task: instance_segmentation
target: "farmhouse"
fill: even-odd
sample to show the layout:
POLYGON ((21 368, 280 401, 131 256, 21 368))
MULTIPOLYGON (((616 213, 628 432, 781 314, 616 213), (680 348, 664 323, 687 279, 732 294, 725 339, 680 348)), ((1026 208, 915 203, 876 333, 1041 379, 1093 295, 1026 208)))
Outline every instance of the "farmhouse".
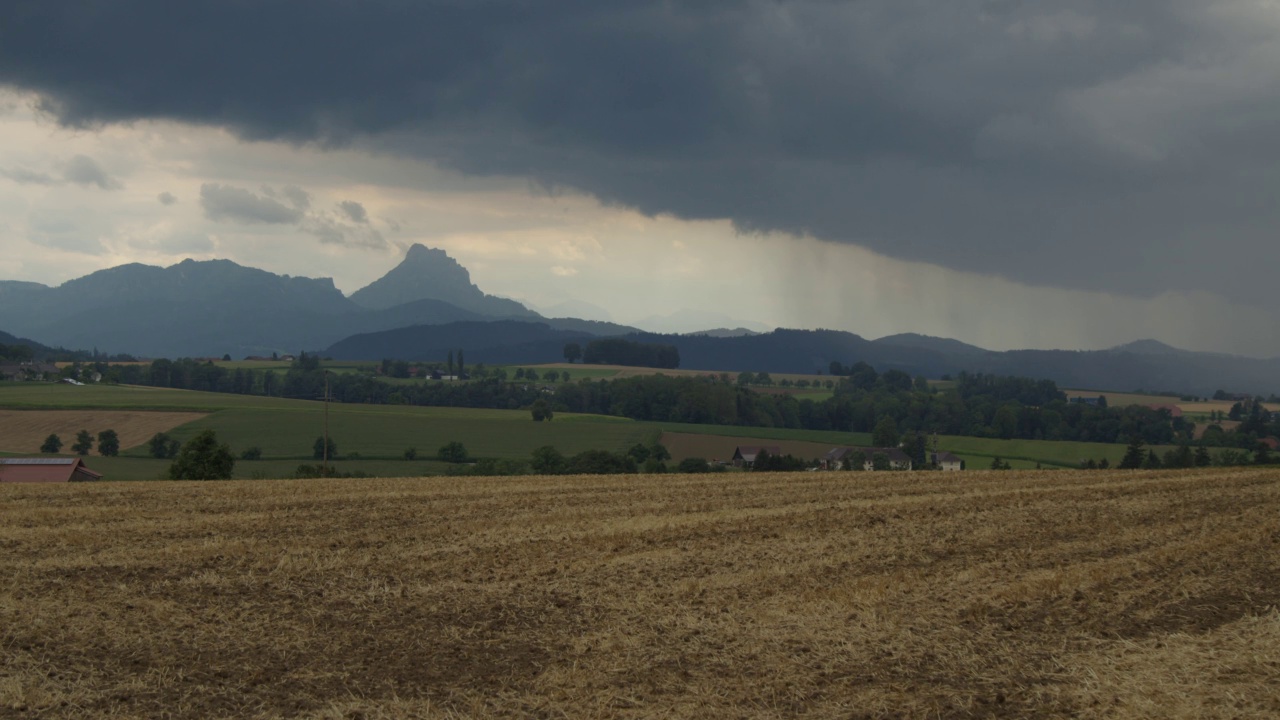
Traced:
POLYGON ((1183 416, 1183 410, 1178 405, 1164 404, 1149 404, 1145 406, 1156 411, 1168 411, 1171 418, 1179 418, 1183 416))
POLYGON ((870 471, 874 469, 874 457, 878 454, 882 454, 888 459, 890 470, 912 470, 912 462, 909 456, 898 448, 872 448, 838 447, 827 452, 822 459, 822 466, 829 470, 838 470, 844 468, 849 460, 858 453, 862 453, 864 459, 863 466, 865 470, 870 471))
POLYGON ((42 380, 46 377, 59 374, 58 368, 54 365, 46 363, 30 362, 12 363, 0 364, 0 379, 10 379, 20 381, 42 380))
POLYGON ((732 464, 736 467, 752 467, 758 455, 762 451, 771 456, 778 456, 782 454, 779 446, 739 446, 735 448, 732 458, 732 464))
POLYGON ((1098 396, 1094 397, 1086 396, 1078 396, 1070 398, 1069 402, 1077 404, 1083 404, 1093 406, 1101 406, 1105 403, 1104 396, 1098 396))
POLYGON ((855 451, 855 448, 845 447, 832 448, 821 458, 821 467, 826 470, 838 470, 843 469, 846 461, 855 451))
POLYGON ((866 457, 865 470, 869 471, 874 469, 874 459, 876 455, 883 454, 888 460, 890 470, 902 470, 909 471, 913 469, 911 458, 899 448, 862 448, 866 457))
POLYGON ((50 483, 95 481, 103 478, 102 474, 91 470, 85 466, 81 458, 0 458, 0 483, 17 482, 50 483))
POLYGON ((957 456, 947 451, 937 452, 931 454, 931 461, 934 466, 943 471, 960 471, 964 469, 964 461, 957 456))

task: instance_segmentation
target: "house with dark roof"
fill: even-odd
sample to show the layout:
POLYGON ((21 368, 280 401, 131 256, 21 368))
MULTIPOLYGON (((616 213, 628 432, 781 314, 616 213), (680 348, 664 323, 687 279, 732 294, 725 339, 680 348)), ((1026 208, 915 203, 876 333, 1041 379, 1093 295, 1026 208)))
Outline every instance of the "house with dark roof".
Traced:
POLYGON ((857 452, 855 448, 847 447, 836 447, 825 453, 821 460, 821 467, 826 470, 838 470, 845 469, 847 461, 857 452))
POLYGON ((945 471, 960 471, 964 469, 964 461, 956 455, 946 451, 932 453, 930 457, 932 464, 940 470, 945 471))
POLYGON ((1149 404, 1145 407, 1158 411, 1168 411, 1171 418, 1179 418, 1183 416, 1183 411, 1180 406, 1169 404, 1149 404))
POLYGON ((8 379, 18 381, 25 381, 42 380, 47 377, 57 375, 59 371, 56 365, 37 362, 21 362, 19 363, 6 363, 0 364, 0 380, 8 379))
POLYGON ((899 448, 860 448, 866 457, 865 470, 869 471, 874 470, 875 455, 884 455, 888 461, 890 470, 901 471, 909 471, 913 469, 912 459, 899 448))
POLYGON ((82 459, 78 458, 0 458, 0 483, 51 483, 97 481, 102 479, 103 475, 86 467, 82 459))
POLYGON ((749 468, 753 466, 759 453, 763 451, 769 455, 776 457, 782 454, 779 446, 739 446, 735 448, 731 463, 736 467, 745 467, 749 468))
POLYGON ((863 457, 863 470, 870 471, 874 469, 874 459, 877 454, 883 454, 888 461, 891 470, 912 470, 912 462, 909 456, 899 448, 875 448, 837 447, 827 452, 822 459, 822 466, 829 470, 837 470, 846 468, 848 462, 860 452, 863 457))

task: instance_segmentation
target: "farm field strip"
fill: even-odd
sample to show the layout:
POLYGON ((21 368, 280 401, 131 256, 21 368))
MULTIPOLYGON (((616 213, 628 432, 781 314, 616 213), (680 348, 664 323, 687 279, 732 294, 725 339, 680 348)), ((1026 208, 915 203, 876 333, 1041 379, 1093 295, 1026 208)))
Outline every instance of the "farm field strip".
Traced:
MULTIPOLYGON (((825 445, 822 452, 838 446, 871 446, 871 437, 869 433, 687 424, 675 423, 659 423, 665 433, 699 439, 683 439, 680 446, 695 457, 731 457, 733 447, 740 444, 777 444, 781 447, 792 447, 798 452, 811 452, 825 445), (728 455, 717 455, 727 445, 728 455)), ((1038 462, 1048 465, 1076 468, 1081 460, 1107 458, 1113 465, 1122 458, 1126 447, 1120 444, 1014 439, 1009 440, 943 435, 938 438, 940 450, 953 452, 966 460, 971 468, 976 468, 996 457, 1018 462, 1028 469, 1038 462)), ((1169 448, 1155 445, 1157 453, 1169 448)), ((681 457, 672 451, 677 460, 681 457)))
POLYGON ((18 453, 38 453, 42 444, 50 434, 57 434, 67 449, 74 443, 78 431, 88 430, 96 440, 98 432, 111 429, 116 431, 122 448, 143 444, 156 433, 170 430, 175 427, 205 418, 203 413, 102 410, 12 410, 0 409, 0 451, 18 453))
POLYGON ((467 478, 0 486, 0 716, 344 716, 812 717, 1263 717, 1280 713, 1280 527, 1280 473, 1257 469, 1192 472, 971 472, 964 474, 818 473, 681 476, 467 478))

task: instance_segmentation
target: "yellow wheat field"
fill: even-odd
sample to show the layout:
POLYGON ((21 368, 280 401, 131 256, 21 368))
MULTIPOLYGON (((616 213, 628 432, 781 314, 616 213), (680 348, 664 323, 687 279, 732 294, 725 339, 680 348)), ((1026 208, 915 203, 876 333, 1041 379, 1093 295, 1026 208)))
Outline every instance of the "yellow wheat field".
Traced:
POLYGON ((79 430, 88 430, 95 440, 99 432, 110 429, 116 430, 122 449, 142 444, 158 432, 164 432, 179 426, 205 417, 205 413, 124 410, 16 410, 0 409, 0 451, 19 453, 38 453, 49 434, 57 434, 63 443, 63 452, 69 452, 79 430))
POLYGON ((201 717, 938 718, 962 717, 1245 718, 1280 715, 1280 472, 1247 470, 1191 472, 822 473, 612 477, 552 477, 0 486, 0 717, 201 717))

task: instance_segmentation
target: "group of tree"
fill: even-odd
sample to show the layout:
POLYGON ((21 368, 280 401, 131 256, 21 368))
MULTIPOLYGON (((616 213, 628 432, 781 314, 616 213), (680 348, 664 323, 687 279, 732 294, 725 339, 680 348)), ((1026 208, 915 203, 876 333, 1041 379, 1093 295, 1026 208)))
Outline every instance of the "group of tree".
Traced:
POLYGON ((534 368, 516 368, 514 372, 513 379, 519 381, 519 380, 540 381, 552 383, 560 381, 568 382, 571 376, 569 371, 549 370, 541 374, 534 368))
POLYGON ((148 442, 148 449, 151 456, 158 459, 171 459, 176 457, 182 443, 163 432, 157 432, 148 442))
MULTIPOLYGON (((671 369, 678 368, 680 360, 678 349, 673 345, 645 343, 618 338, 602 338, 589 341, 582 353, 583 362, 589 364, 606 364, 671 369)), ((570 351, 566 347, 566 358, 570 351)))
MULTIPOLYGON (((115 456, 119 454, 120 444, 117 432, 111 428, 98 432, 97 437, 98 453, 103 456, 115 456)), ((71 451, 81 456, 86 456, 93 450, 95 438, 88 430, 82 430, 77 433, 75 442, 70 447, 71 451)), ((63 446, 63 442, 57 434, 50 434, 44 441, 40 449, 41 453, 50 454, 57 454, 63 446)))
POLYGON ((337 458, 337 445, 334 437, 318 436, 313 443, 312 452, 313 458, 319 460, 332 460, 337 458))
POLYGON ((34 359, 35 354, 33 350, 30 346, 22 344, 7 344, 0 343, 0 361, 17 362, 28 362, 34 359))
MULTIPOLYGON (((1224 448, 1212 454, 1207 446, 1201 445, 1193 448, 1187 443, 1181 443, 1176 447, 1158 455, 1154 448, 1146 448, 1141 438, 1135 436, 1130 439, 1123 457, 1117 466, 1121 469, 1140 469, 1185 468, 1214 466, 1267 465, 1277 461, 1268 442, 1259 441, 1251 451, 1234 448, 1224 448)), ((1106 468, 1101 464, 1085 466, 1106 468)))
MULTIPOLYGON (((545 421, 555 412, 581 412, 612 415, 650 421, 861 432, 872 432, 888 417, 901 433, 943 434, 1008 439, 1033 439, 1120 443, 1135 435, 1150 445, 1194 444, 1192 423, 1165 410, 1136 405, 1105 407, 1070 402, 1052 381, 959 372, 949 389, 932 388, 926 380, 894 369, 880 374, 864 362, 841 369, 829 399, 819 400, 755 391, 754 386, 768 373, 754 374, 745 383, 742 376, 668 376, 663 374, 559 384, 550 395, 540 386, 507 381, 496 372, 465 383, 388 384, 369 372, 330 375, 330 397, 339 402, 530 410, 540 400, 537 413, 545 421)), ((157 360, 149 366, 125 366, 120 375, 140 384, 317 399, 324 395, 325 377, 317 357, 303 353, 283 376, 271 371, 233 370, 187 360, 157 360)), ((1241 402, 1241 426, 1232 432, 1210 425, 1199 443, 1253 451, 1259 438, 1280 434, 1280 428, 1260 402, 1241 402)))
POLYGON ((553 446, 542 446, 533 451, 529 463, 529 470, 535 474, 552 475, 583 474, 620 474, 641 472, 654 473, 667 473, 666 461, 672 457, 663 445, 655 443, 650 445, 637 444, 624 453, 618 453, 596 449, 584 451, 572 456, 565 456, 553 446))
POLYGON ((229 445, 218 442, 216 434, 212 429, 206 429, 182 445, 169 469, 169 478, 175 480, 215 480, 231 478, 236 460, 229 445))
POLYGON ((757 455, 751 467, 752 471, 797 471, 806 469, 808 464, 805 460, 797 458, 790 454, 780 455, 772 455, 762 448, 757 455))

